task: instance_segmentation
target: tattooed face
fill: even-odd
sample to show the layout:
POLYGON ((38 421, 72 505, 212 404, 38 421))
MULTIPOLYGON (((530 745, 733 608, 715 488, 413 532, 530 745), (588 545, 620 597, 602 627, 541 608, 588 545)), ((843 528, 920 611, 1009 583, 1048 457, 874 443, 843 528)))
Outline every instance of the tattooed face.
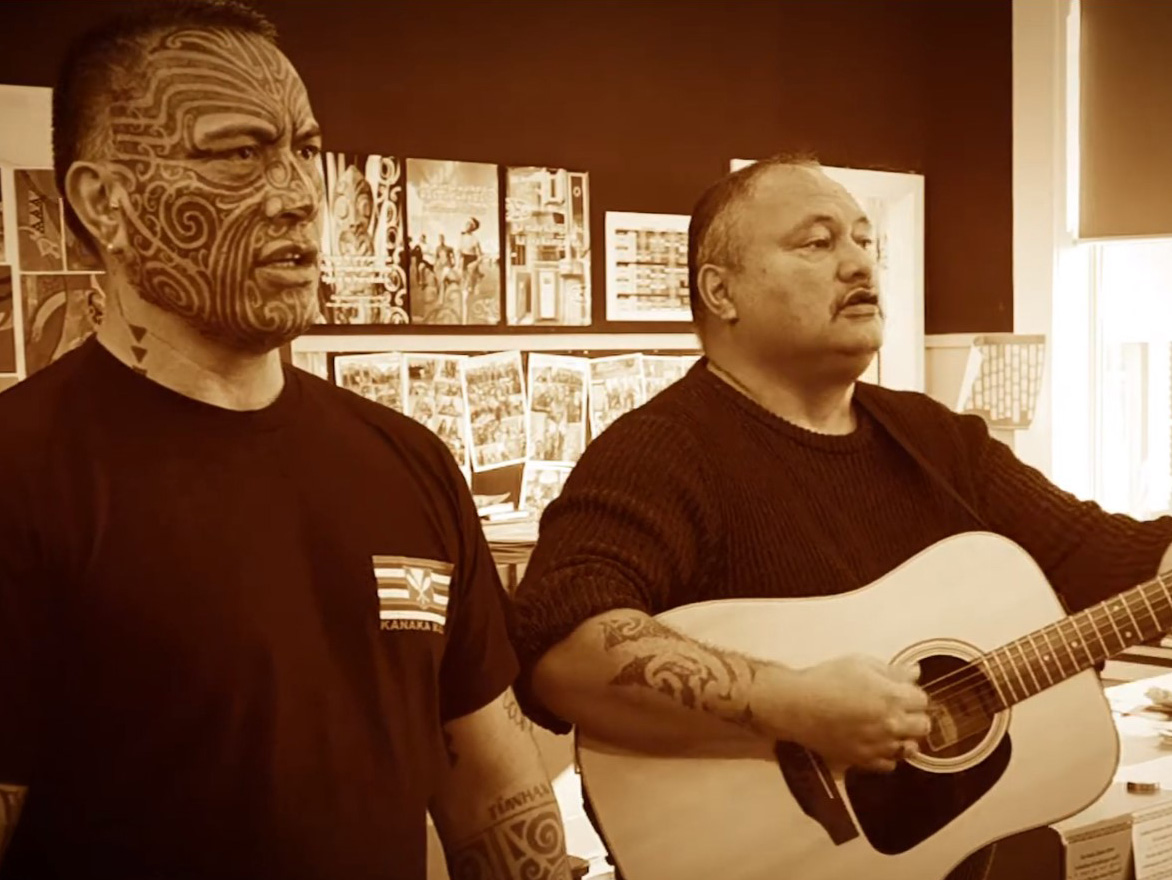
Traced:
POLYGON ((130 244, 123 258, 129 279, 143 299, 183 317, 203 335, 229 347, 250 352, 268 352, 304 332, 316 317, 322 181, 317 165, 321 137, 303 84, 287 59, 275 47, 258 37, 221 30, 184 30, 157 36, 148 48, 146 69, 134 94, 117 96, 110 108, 111 158, 128 195, 122 207, 130 244))

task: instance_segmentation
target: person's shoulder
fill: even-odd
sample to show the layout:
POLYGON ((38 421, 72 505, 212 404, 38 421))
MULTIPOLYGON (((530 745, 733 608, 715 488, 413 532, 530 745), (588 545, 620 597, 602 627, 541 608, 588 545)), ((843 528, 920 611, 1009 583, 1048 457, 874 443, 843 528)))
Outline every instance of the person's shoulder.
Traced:
POLYGON ((307 416, 315 420, 328 419, 335 429, 359 428, 374 431, 386 440, 388 448, 414 463, 426 462, 432 468, 441 468, 446 483, 452 469, 459 473, 456 463, 444 441, 425 425, 394 409, 360 395, 299 368, 290 365, 286 367, 295 375, 309 408, 307 416))
POLYGON ((37 372, 0 393, 0 462, 11 456, 46 448, 49 442, 75 427, 83 409, 92 402, 95 392, 92 382, 94 350, 92 344, 83 344, 37 372))
POLYGON ((878 385, 860 382, 856 387, 856 395, 865 407, 912 436, 937 438, 967 447, 978 446, 988 439, 988 427, 980 416, 970 413, 959 413, 924 392, 888 388, 878 385))
POLYGON ((707 411, 703 398, 703 380, 696 372, 700 367, 694 366, 681 378, 667 387, 638 407, 622 415, 595 440, 592 444, 613 430, 612 442, 625 434, 664 434, 677 437, 681 441, 698 440, 704 433, 705 418, 707 411))

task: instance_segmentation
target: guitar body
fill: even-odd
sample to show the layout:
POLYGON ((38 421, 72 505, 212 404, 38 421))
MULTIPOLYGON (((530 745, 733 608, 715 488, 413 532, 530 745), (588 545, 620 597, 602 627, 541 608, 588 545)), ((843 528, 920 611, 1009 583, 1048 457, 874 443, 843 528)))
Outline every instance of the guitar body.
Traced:
MULTIPOLYGON (((969 854, 1001 838, 1066 818, 1094 802, 1110 784, 1118 761, 1118 736, 1096 673, 1088 669, 989 717, 990 723, 949 750, 906 762, 890 775, 828 768, 813 754, 795 745, 762 743, 758 754, 732 757, 650 755, 619 749, 579 733, 577 743, 583 786, 595 810, 602 835, 625 880, 941 880, 969 854)), ((1036 563, 1016 544, 992 534, 970 533, 943 540, 869 586, 838 596, 801 599, 724 600, 679 607, 657 619, 706 643, 801 669, 845 654, 868 654, 887 661, 919 661, 924 683, 1066 615, 1036 563)))

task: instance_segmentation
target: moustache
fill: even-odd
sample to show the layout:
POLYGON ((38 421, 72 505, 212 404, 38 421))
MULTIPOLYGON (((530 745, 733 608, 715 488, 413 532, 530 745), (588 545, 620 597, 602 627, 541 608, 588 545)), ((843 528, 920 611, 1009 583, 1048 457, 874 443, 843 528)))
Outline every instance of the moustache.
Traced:
POLYGON ((853 290, 844 298, 840 302, 837 309, 840 312, 850 307, 860 305, 878 306, 881 314, 882 310, 880 299, 878 293, 874 290, 870 288, 858 288, 853 290))

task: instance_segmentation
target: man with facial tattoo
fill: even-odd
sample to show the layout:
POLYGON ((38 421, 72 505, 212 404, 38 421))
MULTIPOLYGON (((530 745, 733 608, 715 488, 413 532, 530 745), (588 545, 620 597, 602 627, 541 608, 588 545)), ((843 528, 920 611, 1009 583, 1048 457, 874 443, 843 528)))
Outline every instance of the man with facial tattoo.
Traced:
POLYGON ((282 364, 277 351, 315 320, 322 185, 317 165, 321 139, 304 86, 262 16, 231 0, 161 3, 88 34, 71 48, 54 94, 54 163, 73 227, 104 256, 108 299, 98 335, 0 398, 0 876, 16 878, 266 878, 422 880, 426 873, 426 815, 432 812, 453 877, 569 878, 560 816, 537 750, 510 694, 516 666, 503 623, 503 594, 466 484, 442 441, 406 417, 282 364))

